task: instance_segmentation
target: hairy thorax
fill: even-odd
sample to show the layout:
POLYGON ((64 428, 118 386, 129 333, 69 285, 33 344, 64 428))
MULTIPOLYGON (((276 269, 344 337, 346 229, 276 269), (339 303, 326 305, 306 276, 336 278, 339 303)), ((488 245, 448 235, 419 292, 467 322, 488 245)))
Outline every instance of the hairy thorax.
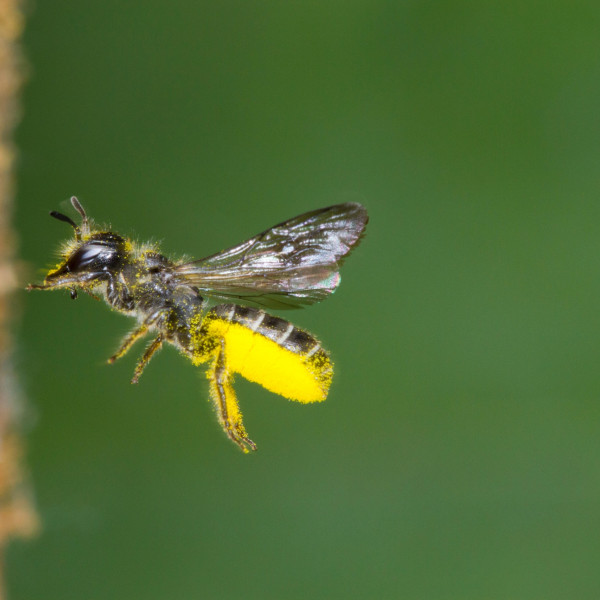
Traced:
POLYGON ((140 323, 146 323, 149 329, 159 330, 169 342, 173 343, 186 352, 190 352, 190 322, 194 317, 198 317, 205 305, 205 301, 195 289, 189 286, 175 286, 168 281, 168 271, 173 264, 169 259, 155 252, 145 252, 140 256, 123 265, 119 271, 108 279, 105 291, 105 298, 108 304, 117 310, 135 315, 140 323))

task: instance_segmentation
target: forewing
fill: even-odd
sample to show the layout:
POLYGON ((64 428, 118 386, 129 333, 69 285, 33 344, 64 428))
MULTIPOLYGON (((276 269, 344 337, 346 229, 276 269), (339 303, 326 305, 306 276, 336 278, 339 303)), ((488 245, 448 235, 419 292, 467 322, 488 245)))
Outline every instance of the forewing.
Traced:
POLYGON ((340 280, 339 269, 345 257, 359 241, 368 220, 366 210, 358 203, 345 203, 309 212, 279 224, 238 245, 209 257, 177 266, 172 273, 176 282, 197 287, 200 292, 213 297, 277 308, 293 308, 320 301, 335 290, 340 280))

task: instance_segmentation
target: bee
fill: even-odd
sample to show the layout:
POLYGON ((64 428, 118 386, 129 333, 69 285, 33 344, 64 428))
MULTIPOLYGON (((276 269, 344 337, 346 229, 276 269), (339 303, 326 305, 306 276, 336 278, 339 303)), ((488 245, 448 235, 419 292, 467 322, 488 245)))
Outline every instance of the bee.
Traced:
POLYGON ((60 263, 48 272, 42 284, 29 284, 27 290, 67 289, 74 300, 79 290, 104 299, 111 308, 137 319, 137 324, 108 362, 113 363, 127 353, 137 340, 152 332, 154 336, 136 366, 131 382, 136 384, 153 355, 166 343, 172 344, 195 365, 207 364, 210 395, 220 423, 228 437, 245 452, 257 450, 255 443, 248 437, 233 387, 236 374, 288 399, 306 403, 321 401, 327 397, 333 373, 333 365, 329 354, 316 337, 285 320, 267 313, 262 308, 291 309, 318 302, 334 292, 340 282, 339 269, 344 259, 359 242, 369 219, 365 208, 357 203, 344 203, 306 213, 274 226, 240 244, 202 259, 191 261, 174 261, 159 253, 156 247, 139 245, 114 232, 95 228, 77 198, 72 196, 71 203, 81 218, 80 226, 64 214, 52 210, 51 216, 70 225, 75 236, 62 247, 60 263))

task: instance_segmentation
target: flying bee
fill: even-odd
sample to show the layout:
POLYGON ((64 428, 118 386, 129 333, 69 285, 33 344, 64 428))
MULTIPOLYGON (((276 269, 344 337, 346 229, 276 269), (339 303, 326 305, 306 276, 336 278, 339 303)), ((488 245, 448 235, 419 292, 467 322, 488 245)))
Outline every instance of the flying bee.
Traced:
POLYGON ((196 365, 207 363, 210 394, 220 423, 228 437, 246 453, 257 448, 247 435, 233 387, 233 377, 237 374, 291 400, 307 403, 325 400, 334 370, 330 356, 313 335, 280 318, 269 314, 261 308, 285 309, 296 308, 320 301, 335 291, 340 281, 339 268, 343 260, 359 242, 368 220, 366 209, 357 203, 344 203, 306 213, 277 225, 236 246, 202 259, 190 262, 172 261, 153 248, 140 246, 114 232, 94 228, 76 197, 70 201, 81 218, 80 226, 64 214, 54 211, 49 215, 74 227, 74 237, 62 249, 60 263, 46 275, 43 284, 30 284, 27 289, 67 289, 74 300, 79 290, 103 299, 114 309, 137 318, 137 325, 107 362, 112 363, 122 356, 141 338, 153 331, 155 336, 136 365, 131 383, 136 383, 153 355, 166 341, 175 346, 196 365))

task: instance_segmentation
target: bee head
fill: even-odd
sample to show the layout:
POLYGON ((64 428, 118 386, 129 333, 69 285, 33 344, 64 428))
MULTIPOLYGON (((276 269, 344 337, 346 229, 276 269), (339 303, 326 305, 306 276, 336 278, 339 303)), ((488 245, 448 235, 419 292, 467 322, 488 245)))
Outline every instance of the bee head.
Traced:
POLYGON ((87 215, 76 197, 72 197, 70 201, 82 218, 80 227, 69 217, 53 210, 50 215, 58 220, 66 222, 74 228, 75 240, 67 245, 63 253, 61 263, 55 268, 49 271, 42 285, 31 284, 27 289, 71 288, 71 297, 76 298, 75 287, 105 278, 122 263, 127 243, 125 239, 113 232, 91 232, 87 215))

